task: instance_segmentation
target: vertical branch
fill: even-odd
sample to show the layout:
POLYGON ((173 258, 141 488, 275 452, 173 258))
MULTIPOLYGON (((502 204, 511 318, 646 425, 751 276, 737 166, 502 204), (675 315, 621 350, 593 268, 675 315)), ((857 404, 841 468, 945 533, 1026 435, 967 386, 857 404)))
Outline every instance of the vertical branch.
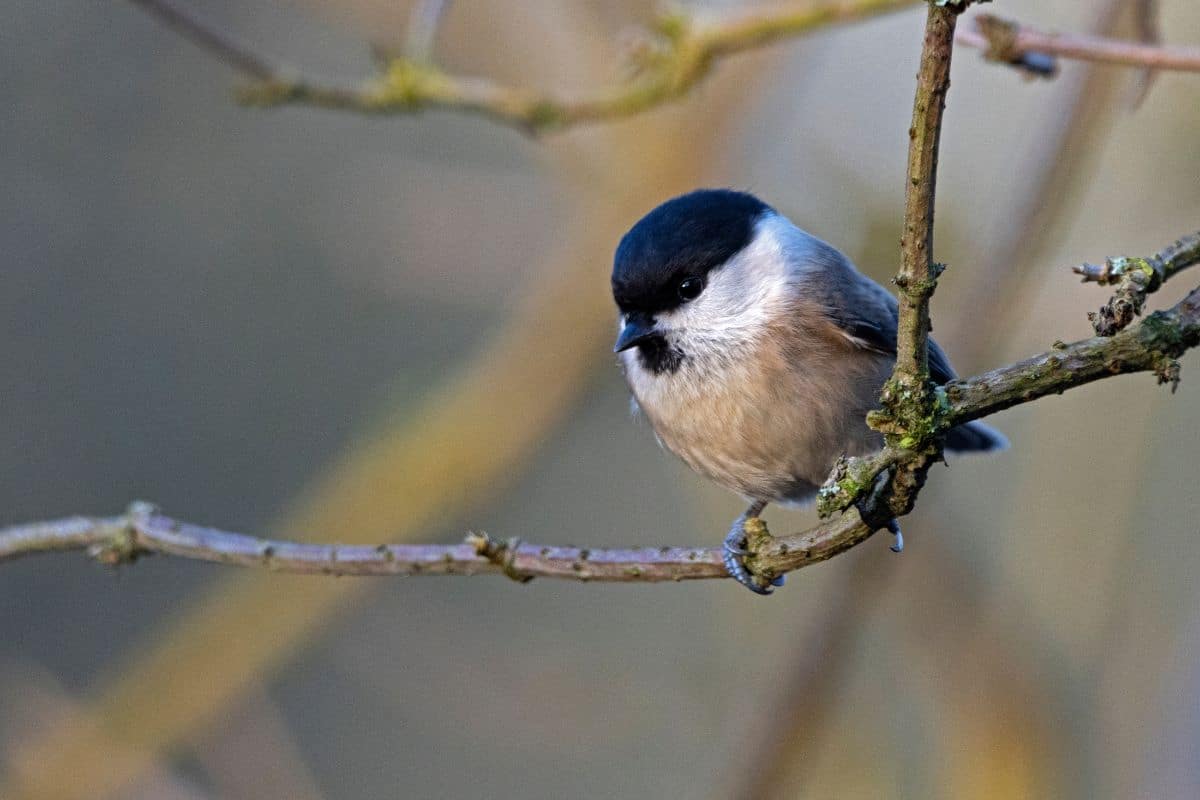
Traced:
POLYGON ((929 303, 942 267, 932 261, 935 191, 939 141, 946 96, 948 91, 954 31, 960 7, 930 3, 928 10, 910 136, 903 231, 901 268, 895 279, 900 301, 895 382, 916 396, 924 396, 928 380, 927 340, 930 329, 929 303))
POLYGON ((915 95, 907 166, 900 270, 893 280, 899 290, 896 359, 892 376, 884 385, 880 399, 881 409, 868 414, 867 424, 884 434, 888 447, 884 455, 891 476, 886 485, 877 485, 878 469, 865 476, 861 465, 841 464, 822 491, 819 507, 823 513, 844 509, 862 495, 863 486, 875 486, 866 502, 857 504, 861 517, 872 530, 911 511, 931 462, 941 454, 940 436, 943 431, 944 403, 939 404, 930 381, 928 359, 928 339, 931 328, 929 306, 942 266, 932 261, 936 178, 939 143, 945 102, 950 83, 950 68, 957 16, 972 0, 929 0, 915 95), (846 487, 838 482, 849 472, 857 472, 850 500, 845 497, 846 487))

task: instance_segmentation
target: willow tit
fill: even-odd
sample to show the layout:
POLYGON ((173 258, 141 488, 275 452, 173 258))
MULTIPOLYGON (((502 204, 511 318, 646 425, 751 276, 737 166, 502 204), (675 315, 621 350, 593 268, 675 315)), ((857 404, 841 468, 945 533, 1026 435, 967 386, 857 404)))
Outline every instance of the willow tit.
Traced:
MULTIPOLYGON (((866 455, 882 448, 882 437, 864 422, 894 366, 899 304, 889 292, 862 273, 838 250, 800 229, 775 210, 750 194, 727 190, 699 190, 663 203, 637 222, 621 240, 613 260, 612 291, 620 313, 619 335, 615 346, 636 405, 651 423, 659 441, 696 471, 743 496, 750 505, 725 537, 726 565, 732 577, 758 594, 770 594, 772 587, 760 585, 745 567, 743 521, 758 515, 769 502, 792 506, 810 501, 842 455, 866 455)), ((1004 437, 984 424, 973 422, 950 430, 945 443, 949 452, 990 451, 1007 446, 1004 437)), ((943 384, 955 376, 944 351, 930 340, 929 361, 932 380, 943 384)))

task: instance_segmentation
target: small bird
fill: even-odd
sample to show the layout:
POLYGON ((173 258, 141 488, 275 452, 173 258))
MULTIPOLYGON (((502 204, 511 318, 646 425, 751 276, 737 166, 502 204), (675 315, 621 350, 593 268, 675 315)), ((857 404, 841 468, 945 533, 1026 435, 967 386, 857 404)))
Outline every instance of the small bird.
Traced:
MULTIPOLYGON (((726 189, 702 189, 667 201, 648 213, 624 235, 615 253, 611 285, 621 324, 615 346, 637 409, 649 420, 660 443, 699 473, 740 494, 750 504, 725 537, 725 563, 732 577, 757 594, 772 593, 745 568, 745 520, 759 515, 768 503, 798 506, 810 502, 841 456, 861 456, 880 450, 884 439, 866 425, 866 414, 877 406, 882 386, 892 372, 896 350, 898 303, 891 293, 863 274, 838 250, 807 233, 753 195, 726 189)), ((983 423, 971 422, 948 431, 945 448, 950 452, 993 451, 1008 446, 1003 436, 983 423)), ((944 352, 931 339, 928 354, 931 378, 939 384, 955 376, 944 352)), ((896 550, 903 546, 894 520, 887 528, 897 535, 896 550)))

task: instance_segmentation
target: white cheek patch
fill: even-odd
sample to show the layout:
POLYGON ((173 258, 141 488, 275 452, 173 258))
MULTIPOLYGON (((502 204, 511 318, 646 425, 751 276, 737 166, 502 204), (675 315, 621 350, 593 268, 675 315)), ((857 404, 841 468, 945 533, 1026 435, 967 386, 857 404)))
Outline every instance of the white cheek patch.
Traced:
POLYGON ((709 273, 707 284, 700 296, 672 311, 658 315, 658 325, 688 356, 699 356, 710 350, 735 348, 751 344, 759 338, 770 321, 787 312, 786 302, 790 293, 790 272, 784 249, 776 229, 779 223, 791 225, 775 215, 769 215, 758 223, 755 236, 749 245, 723 265, 709 273))

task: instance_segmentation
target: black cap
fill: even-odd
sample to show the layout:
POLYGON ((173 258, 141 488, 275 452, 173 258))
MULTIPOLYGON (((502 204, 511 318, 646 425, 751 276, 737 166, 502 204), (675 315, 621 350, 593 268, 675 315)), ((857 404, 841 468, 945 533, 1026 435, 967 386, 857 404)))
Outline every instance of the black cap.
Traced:
POLYGON ((712 269, 718 268, 752 241, 756 222, 771 208, 751 194, 724 189, 701 189, 664 202, 637 222, 622 239, 615 253, 612 280, 614 299, 623 313, 639 312, 651 314, 676 308, 683 302, 677 287, 688 278, 705 278, 712 269))

